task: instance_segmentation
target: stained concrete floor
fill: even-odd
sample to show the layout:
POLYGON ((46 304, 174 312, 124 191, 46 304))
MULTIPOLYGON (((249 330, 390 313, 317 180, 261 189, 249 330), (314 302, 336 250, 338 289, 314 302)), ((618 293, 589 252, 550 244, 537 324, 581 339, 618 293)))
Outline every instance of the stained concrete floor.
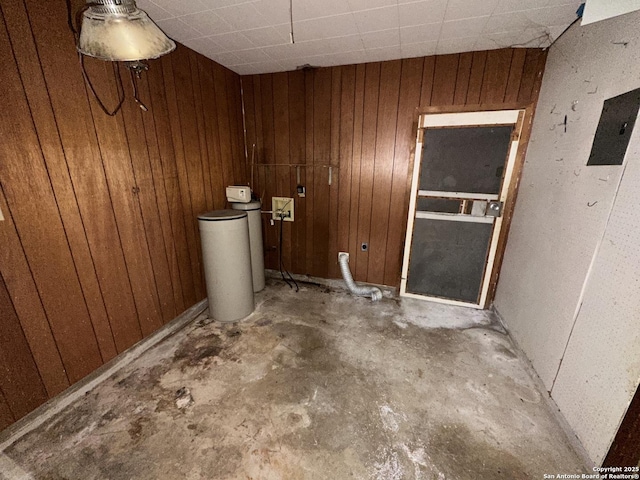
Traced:
POLYGON ((266 290, 257 295, 257 310, 245 321, 227 326, 209 322, 204 315, 151 350, 3 452, 33 478, 53 480, 72 479, 412 479, 456 480, 539 479, 546 473, 583 473, 584 469, 528 373, 511 342, 489 313, 417 301, 386 298, 377 304, 342 292, 307 284, 297 293, 277 281, 269 281, 266 290))

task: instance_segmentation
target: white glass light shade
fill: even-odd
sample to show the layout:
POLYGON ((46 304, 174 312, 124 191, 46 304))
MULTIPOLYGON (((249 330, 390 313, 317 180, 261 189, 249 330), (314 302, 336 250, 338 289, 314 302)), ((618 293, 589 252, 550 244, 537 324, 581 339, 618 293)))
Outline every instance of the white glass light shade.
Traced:
POLYGON ((120 6, 116 6, 117 13, 108 12, 110 0, 103 0, 106 5, 90 8, 84 12, 78 44, 78 51, 84 55, 110 61, 133 61, 157 58, 174 50, 176 46, 148 16, 145 12, 136 8, 135 3, 131 2, 132 7, 125 10, 120 6))

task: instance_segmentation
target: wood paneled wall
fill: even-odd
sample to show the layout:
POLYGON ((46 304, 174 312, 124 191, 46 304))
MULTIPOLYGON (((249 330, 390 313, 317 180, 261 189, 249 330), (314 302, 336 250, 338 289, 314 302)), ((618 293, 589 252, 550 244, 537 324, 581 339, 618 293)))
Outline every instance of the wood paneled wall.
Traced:
MULTIPOLYGON (((127 70, 122 69, 123 84, 129 98, 115 117, 104 115, 84 84, 64 2, 0 0, 2 19, 0 26, 0 209, 6 219, 0 223, 0 430, 154 331, 205 296, 196 214, 225 206, 224 186, 247 182, 242 121, 240 76, 181 46, 173 53, 151 63, 139 84, 140 96, 151 110, 145 114, 133 103, 127 70)), ((117 101, 116 71, 111 63, 88 59, 87 68, 97 90, 109 107, 117 101)))
MULTIPOLYGON (((547 53, 537 49, 503 49, 487 51, 242 77, 248 152, 252 163, 253 189, 262 196, 268 210, 273 196, 295 197, 295 222, 283 224, 283 258, 286 267, 297 273, 338 279, 337 251, 349 251, 351 270, 357 280, 394 286, 399 284, 418 116, 426 110, 451 111, 462 109, 534 108, 547 53), (298 178, 307 191, 304 199, 295 195, 298 178), (360 251, 364 241, 370 246, 367 252, 360 251)), ((277 251, 279 224, 271 226, 265 221, 265 247, 267 268, 279 268, 277 251)))

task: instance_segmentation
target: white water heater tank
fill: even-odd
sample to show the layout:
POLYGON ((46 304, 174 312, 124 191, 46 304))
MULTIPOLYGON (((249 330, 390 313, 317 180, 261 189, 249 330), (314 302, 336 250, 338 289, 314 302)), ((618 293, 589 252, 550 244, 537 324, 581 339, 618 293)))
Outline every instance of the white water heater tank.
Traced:
POLYGON ((248 218, 247 212, 235 210, 220 210, 198 215, 203 257, 203 262, 209 306, 209 314, 211 318, 221 322, 232 322, 240 320, 253 312, 254 308, 254 299, 251 260, 248 218))

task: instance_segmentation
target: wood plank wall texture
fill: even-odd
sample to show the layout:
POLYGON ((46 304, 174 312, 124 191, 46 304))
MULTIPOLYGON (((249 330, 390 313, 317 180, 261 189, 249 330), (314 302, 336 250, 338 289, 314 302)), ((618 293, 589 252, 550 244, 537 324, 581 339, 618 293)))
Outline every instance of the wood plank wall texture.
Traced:
MULTIPOLYGON (((240 76, 183 47, 151 64, 139 85, 141 98, 151 109, 143 114, 130 97, 119 114, 109 118, 99 108, 85 87, 67 20, 65 2, 0 0, 2 19, 0 26, 0 113, 0 208, 6 220, 0 223, 0 430, 46 401, 205 297, 196 214, 225 206, 224 185, 247 182, 242 121, 240 76)), ((97 90, 109 106, 116 103, 114 72, 110 63, 89 60, 87 66, 97 90)), ((130 80, 123 71, 124 89, 130 94, 130 80)))
MULTIPOLYGON (((337 251, 350 251, 350 265, 355 278, 360 281, 397 286, 399 282, 410 190, 412 159, 419 113, 427 110, 452 111, 462 109, 534 108, 547 54, 539 49, 502 49, 495 50, 242 77, 249 159, 257 164, 252 169, 255 191, 263 195, 267 209, 273 196, 295 197, 295 222, 283 224, 283 255, 285 266, 296 273, 338 279, 337 251), (298 175, 306 190, 306 198, 295 196, 298 175), (368 242, 369 250, 362 253, 360 245, 368 242), (329 165, 332 179, 329 186, 329 165)), ((264 221, 266 268, 278 269, 277 245, 279 229, 264 221)))

